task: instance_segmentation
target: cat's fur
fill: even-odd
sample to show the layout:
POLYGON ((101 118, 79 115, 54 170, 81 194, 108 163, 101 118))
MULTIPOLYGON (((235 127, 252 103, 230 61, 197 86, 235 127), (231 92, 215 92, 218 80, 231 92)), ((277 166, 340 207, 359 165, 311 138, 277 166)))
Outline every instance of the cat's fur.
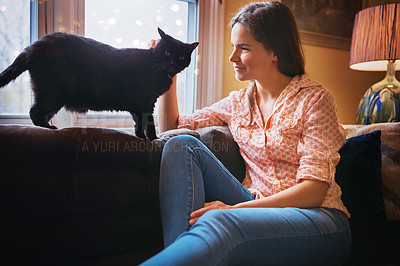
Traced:
POLYGON ((32 89, 34 96, 34 102, 30 110, 30 118, 35 125, 50 128, 56 128, 47 122, 63 107, 70 111, 85 113, 89 110, 101 111, 105 110, 126 111, 130 112, 135 122, 135 132, 138 137, 154 140, 156 136, 152 114, 157 98, 168 90, 172 83, 172 78, 189 65, 192 51, 197 47, 198 43, 187 44, 179 41, 166 34, 162 30, 158 29, 161 38, 154 48, 146 49, 138 49, 132 48, 118 49, 91 39, 80 36, 64 33, 54 33, 46 35, 25 49, 8 68, 0 74, 0 88, 4 86, 16 78, 27 69, 30 73, 32 89))

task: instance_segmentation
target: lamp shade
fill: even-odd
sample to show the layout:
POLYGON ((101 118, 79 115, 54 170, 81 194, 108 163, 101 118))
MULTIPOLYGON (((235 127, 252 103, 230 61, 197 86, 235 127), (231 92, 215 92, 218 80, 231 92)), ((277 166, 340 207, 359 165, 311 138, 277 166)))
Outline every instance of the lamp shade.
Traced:
POLYGON ((396 64, 396 70, 400 70, 400 3, 395 3, 376 6, 361 10, 356 14, 353 29, 350 53, 350 69, 373 71, 386 71, 388 61, 395 62, 396 64))

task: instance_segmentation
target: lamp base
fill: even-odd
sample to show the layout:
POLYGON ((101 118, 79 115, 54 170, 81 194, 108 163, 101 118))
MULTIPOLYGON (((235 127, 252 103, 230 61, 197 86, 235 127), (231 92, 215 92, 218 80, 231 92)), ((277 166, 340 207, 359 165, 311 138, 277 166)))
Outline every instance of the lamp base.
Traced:
POLYGON ((388 71, 385 79, 375 84, 368 89, 362 98, 359 105, 356 120, 356 124, 370 124, 375 123, 396 122, 400 122, 400 82, 396 80, 394 70, 394 63, 388 63, 388 71))
POLYGON ((394 93, 390 88, 384 87, 379 90, 373 91, 370 87, 366 92, 360 102, 356 119, 356 123, 359 124, 386 123, 384 122, 400 122, 399 107, 400 97, 400 93, 394 93))

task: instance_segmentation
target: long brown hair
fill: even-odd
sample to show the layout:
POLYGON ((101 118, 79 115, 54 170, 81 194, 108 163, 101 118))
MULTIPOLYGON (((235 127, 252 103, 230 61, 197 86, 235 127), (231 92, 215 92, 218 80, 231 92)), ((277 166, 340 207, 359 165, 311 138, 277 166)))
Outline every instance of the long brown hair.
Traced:
MULTIPOLYGON (((278 69, 285 75, 293 77, 297 75, 301 75, 305 73, 303 52, 298 31, 296 22, 293 15, 288 7, 283 3, 276 1, 251 3, 240 10, 231 20, 231 28, 237 23, 243 24, 252 33, 256 40, 263 44, 266 49, 271 49, 278 58, 278 69)), ((247 92, 247 96, 249 103, 250 111, 249 109, 250 120, 248 126, 252 123, 252 109, 254 105, 254 99, 253 95, 256 88, 255 82, 251 80, 247 92)))

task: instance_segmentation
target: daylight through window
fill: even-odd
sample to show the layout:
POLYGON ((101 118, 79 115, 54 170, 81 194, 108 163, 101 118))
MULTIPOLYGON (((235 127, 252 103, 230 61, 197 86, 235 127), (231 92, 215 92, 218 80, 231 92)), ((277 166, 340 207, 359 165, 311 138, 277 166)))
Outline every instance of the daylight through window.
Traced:
MULTIPOLYGON (((67 2, 63 0, 50 0, 46 1, 30 0, 0 0, 0 71, 2 71, 12 63, 20 52, 32 42, 36 40, 38 29, 41 34, 53 31, 64 31, 63 23, 68 23, 79 28, 82 22, 70 14, 81 14, 85 17, 84 22, 84 32, 86 36, 119 48, 147 48, 151 40, 161 38, 158 34, 157 27, 175 38, 185 42, 193 42, 198 40, 197 10, 198 0, 82 0, 67 2)), ((28 115, 32 100, 29 73, 26 72, 0 91, 0 123, 9 122, 4 120, 13 117, 29 120, 28 115)), ((116 126, 120 127, 131 126, 132 120, 129 114, 123 112, 115 113, 103 113, 91 112, 87 115, 76 115, 64 111, 57 114, 64 122, 57 124, 62 127, 80 125, 116 126), (117 118, 126 116, 125 122, 120 122, 108 125, 110 119, 117 118), (101 118, 93 123, 88 122, 88 118, 97 116, 101 118)), ((196 49, 192 56, 192 64, 177 76, 178 104, 181 112, 193 112, 195 102, 197 53, 196 49)), ((70 31, 65 28, 66 32, 75 33, 74 30, 70 31)), ((22 121, 12 121, 18 123, 22 121)))
MULTIPOLYGON (((30 1, 0 0, 0 72, 6 69, 15 59, 23 49, 29 45, 30 41, 30 1)), ((31 101, 30 81, 28 72, 25 72, 15 80, 0 90, 0 114, 24 114, 28 113, 31 101)))
MULTIPOLYGON (((89 37, 108 44, 115 47, 124 48, 132 47, 135 48, 147 48, 151 40, 156 40, 160 38, 157 29, 158 27, 171 36, 184 42, 190 42, 188 35, 189 16, 191 16, 188 2, 176 0, 147 0, 125 1, 93 0, 85 0, 85 36, 89 37)), ((178 75, 177 84, 178 104, 181 112, 191 112, 185 105, 188 101, 194 102, 193 99, 188 99, 188 95, 193 98, 194 93, 187 94, 188 89, 192 90, 196 89, 192 86, 188 88, 188 76, 193 79, 194 73, 194 67, 191 71, 187 69, 178 75)), ((195 59, 191 64, 195 64, 195 59)), ((96 112, 91 112, 92 116, 96 112)), ((131 120, 131 117, 126 120, 131 120)))

